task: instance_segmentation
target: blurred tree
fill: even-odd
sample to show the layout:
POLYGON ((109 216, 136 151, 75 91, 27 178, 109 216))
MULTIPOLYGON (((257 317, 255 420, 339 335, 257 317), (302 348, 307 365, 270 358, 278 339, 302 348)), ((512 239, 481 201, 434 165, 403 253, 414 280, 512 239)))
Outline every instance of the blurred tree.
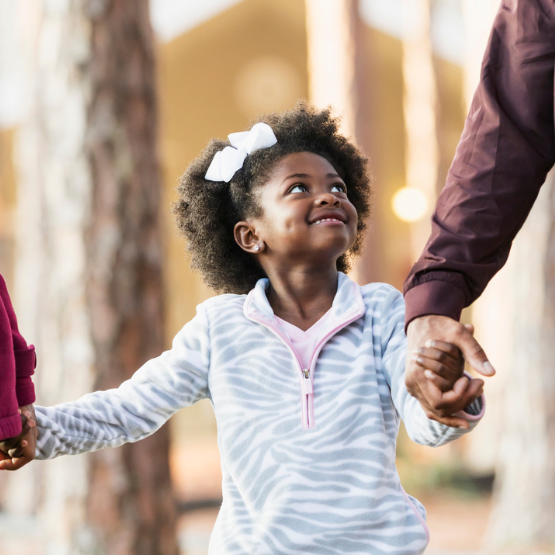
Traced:
POLYGON ((555 198, 554 175, 550 174, 530 215, 515 241, 506 269, 505 282, 510 293, 504 300, 508 305, 498 317, 510 317, 511 328, 509 337, 504 337, 505 348, 510 352, 509 364, 499 370, 504 373, 503 393, 498 400, 501 404, 493 511, 487 538, 495 553, 528 553, 547 548, 551 554, 555 546, 555 407, 555 365, 554 358, 555 332, 555 198))
MULTIPOLYGON (((21 295, 25 295, 21 317, 38 347, 39 404, 48 404, 73 399, 89 390, 116 387, 146 361, 163 350, 162 255, 159 218, 160 188, 156 142, 157 122, 154 47, 147 0, 70 0, 62 2, 24 0, 28 53, 34 89, 31 115, 19 130, 19 260, 16 278, 21 295)), ((63 458, 37 465, 41 488, 37 501, 47 539, 46 552, 59 554, 176 555, 175 513, 168 463, 169 434, 165 426, 157 434, 139 443, 75 458, 63 458)))
MULTIPOLYGON (((341 126, 343 134, 350 138, 367 153, 371 151, 368 131, 364 128, 366 124, 365 85, 365 77, 366 71, 364 55, 363 32, 358 0, 305 0, 308 50, 309 88, 309 98, 314 105, 320 108, 331 106, 342 118, 341 126)), ((354 261, 351 277, 362 285, 377 280, 376 267, 377 252, 376 221, 374 214, 373 227, 368 232, 365 241, 365 249, 360 258, 354 261)))
MULTIPOLYGON (((439 153, 436 130, 436 114, 437 94, 430 33, 430 0, 403 0, 402 16, 404 26, 403 45, 404 112, 406 135, 406 187, 415 193, 420 191, 423 208, 417 219, 411 225, 411 247, 413 260, 417 258, 422 250, 430 234, 430 225, 429 220, 437 197, 436 190, 439 160, 439 153)), ((412 201, 414 210, 419 197, 412 201)))

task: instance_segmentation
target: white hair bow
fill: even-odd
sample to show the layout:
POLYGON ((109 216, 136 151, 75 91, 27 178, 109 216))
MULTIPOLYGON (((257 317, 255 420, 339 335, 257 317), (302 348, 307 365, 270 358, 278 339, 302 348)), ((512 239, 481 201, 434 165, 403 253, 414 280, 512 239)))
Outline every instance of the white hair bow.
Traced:
POLYGON ((247 155, 252 153, 257 150, 270 147, 278 142, 271 127, 265 123, 259 122, 252 127, 249 132, 239 132, 228 135, 229 140, 233 146, 227 146, 223 150, 216 153, 205 175, 205 179, 212 181, 222 181, 229 182, 233 176, 242 166, 247 155))

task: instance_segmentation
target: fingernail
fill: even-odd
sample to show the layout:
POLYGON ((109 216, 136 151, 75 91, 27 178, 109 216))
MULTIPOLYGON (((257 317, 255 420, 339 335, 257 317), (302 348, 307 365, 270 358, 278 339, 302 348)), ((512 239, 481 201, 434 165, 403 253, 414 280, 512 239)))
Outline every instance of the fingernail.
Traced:
POLYGON ((425 370, 424 373, 425 376, 430 379, 435 377, 433 372, 429 370, 425 370))
POLYGON ((489 361, 485 361, 483 364, 483 367, 487 374, 489 375, 493 375, 497 372, 489 361))
POLYGON ((433 341, 435 340, 428 340, 425 342, 425 346, 426 348, 430 348, 434 347, 435 342, 433 341))
POLYGON ((34 427, 36 425, 34 421, 33 420, 29 420, 28 424, 30 428, 34 427))
POLYGON ((23 447, 26 447, 28 444, 29 443, 25 440, 24 439, 21 443, 22 448, 23 447))

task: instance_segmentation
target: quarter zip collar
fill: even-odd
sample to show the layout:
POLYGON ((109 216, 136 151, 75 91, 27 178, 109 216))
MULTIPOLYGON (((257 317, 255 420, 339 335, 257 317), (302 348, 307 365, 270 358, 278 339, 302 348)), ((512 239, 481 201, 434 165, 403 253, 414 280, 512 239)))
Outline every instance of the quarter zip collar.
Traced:
MULTIPOLYGON (((331 308, 327 327, 339 328, 340 329, 346 324, 363 315, 365 311, 365 306, 359 286, 346 275, 342 272, 338 272, 338 287, 331 308)), ((248 319, 269 325, 273 328, 277 326, 273 310, 266 296, 266 291, 269 285, 269 281, 266 277, 257 281, 255 286, 248 295, 244 307, 244 314, 248 319)))
POLYGON ((315 396, 314 383, 314 375, 318 356, 325 343, 340 330, 363 315, 366 309, 359 286, 344 274, 339 271, 338 276, 338 288, 322 333, 322 337, 312 354, 310 368, 303 368, 302 362, 289 339, 281 330, 266 296, 266 291, 269 285, 269 281, 266 277, 258 281, 255 287, 248 295, 244 307, 244 314, 250 320, 263 325, 270 329, 287 347, 296 363, 300 385, 302 414, 301 419, 303 429, 310 429, 315 428, 314 400, 315 396))

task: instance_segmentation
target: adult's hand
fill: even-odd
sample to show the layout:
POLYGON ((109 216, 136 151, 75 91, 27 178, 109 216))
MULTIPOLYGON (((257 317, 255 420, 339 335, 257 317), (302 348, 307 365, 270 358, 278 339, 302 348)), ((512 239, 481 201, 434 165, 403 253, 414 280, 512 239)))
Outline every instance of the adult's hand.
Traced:
POLYGON ((495 371, 482 348, 474 338, 472 326, 465 326, 450 318, 438 315, 429 315, 414 319, 410 323, 407 330, 408 343, 405 380, 408 392, 418 399, 428 417, 449 426, 468 428, 468 422, 464 419, 453 415, 471 404, 482 392, 484 382, 480 379, 469 379, 463 376, 455 382, 453 388, 447 391, 442 391, 432 379, 426 377, 423 367, 416 362, 413 355, 418 348, 425 347, 433 347, 433 341, 438 340, 453 344, 460 349, 463 356, 473 369, 485 376, 492 376, 495 371))

